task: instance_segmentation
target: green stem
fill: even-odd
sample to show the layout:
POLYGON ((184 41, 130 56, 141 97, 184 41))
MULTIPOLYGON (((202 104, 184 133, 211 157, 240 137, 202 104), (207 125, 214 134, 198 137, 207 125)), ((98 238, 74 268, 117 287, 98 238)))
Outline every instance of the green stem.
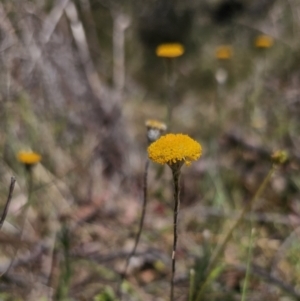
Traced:
POLYGON ((173 229, 173 240, 172 261, 172 267, 171 282, 170 301, 174 301, 174 281, 176 269, 176 250, 178 238, 177 228, 177 224, 178 216, 180 205, 180 187, 179 183, 180 177, 180 167, 173 167, 172 170, 174 186, 174 203, 175 201, 174 208, 173 229))
MULTIPOLYGON (((253 228, 252 227, 250 237, 250 241, 247 259, 247 265, 245 279, 243 285, 242 297, 241 301, 246 301, 246 296, 249 279, 250 271, 251 260, 252 258, 253 244, 255 229, 253 228)), ((252 221, 251 219, 251 223, 252 225, 252 221)))
POLYGON ((68 221, 63 221, 60 236, 60 243, 63 249, 63 262, 62 271, 60 275, 60 279, 58 287, 56 293, 56 300, 65 300, 68 298, 70 285, 71 276, 72 274, 70 256, 70 235, 69 230, 68 221))
POLYGON ((32 167, 30 166, 26 166, 26 176, 27 188, 27 192, 28 196, 27 197, 27 201, 23 208, 22 207, 23 213, 23 219, 21 225, 21 237, 22 237, 25 224, 28 214, 29 209, 32 204, 32 200, 33 184, 33 180, 32 167))
POLYGON ((197 296, 196 301, 200 301, 206 287, 209 281, 210 277, 209 277, 215 266, 220 256, 223 252, 227 244, 231 237, 233 232, 239 225, 243 219, 245 215, 251 207, 261 195, 265 189, 271 178, 273 174, 276 169, 276 165, 273 165, 253 197, 250 201, 243 209, 238 218, 235 222, 231 228, 227 233, 223 241, 216 250, 212 256, 210 262, 206 271, 206 279, 199 289, 199 292, 197 296))
POLYGON ((32 169, 30 168, 27 173, 28 189, 28 198, 27 202, 28 206, 30 206, 32 202, 32 198, 33 186, 33 180, 32 169))

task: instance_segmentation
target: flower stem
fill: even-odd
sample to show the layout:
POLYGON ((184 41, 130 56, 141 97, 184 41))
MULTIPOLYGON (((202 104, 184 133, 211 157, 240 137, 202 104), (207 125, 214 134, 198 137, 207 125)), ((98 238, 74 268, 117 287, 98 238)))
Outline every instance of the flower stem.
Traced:
POLYGON ((173 229, 173 240, 172 261, 172 267, 171 282, 170 301, 174 301, 174 282, 176 267, 176 250, 178 237, 177 228, 177 222, 180 205, 180 188, 179 184, 180 176, 180 167, 176 167, 178 168, 172 168, 173 179, 174 183, 174 202, 175 200, 174 208, 173 229))
POLYGON ((174 96, 175 76, 175 72, 174 63, 175 63, 173 59, 168 58, 166 59, 167 69, 167 83, 168 87, 167 106, 167 121, 166 121, 169 132, 171 129, 172 121, 172 117, 174 102, 174 96))
POLYGON ((24 205, 22 209, 23 211, 23 217, 21 223, 21 237, 22 237, 25 225, 29 210, 32 204, 33 183, 33 177, 31 165, 30 167, 26 167, 26 175, 27 193, 27 201, 25 205, 24 205))
POLYGON ((144 173, 143 178, 143 200, 142 211, 140 220, 139 224, 139 228, 135 238, 135 241, 134 246, 132 250, 128 256, 126 260, 126 262, 124 270, 122 274, 118 290, 118 294, 122 300, 121 286, 123 281, 126 276, 127 270, 131 259, 134 255, 136 251, 140 238, 143 229, 144 221, 146 213, 147 203, 148 198, 147 197, 147 182, 149 165, 150 161, 147 158, 145 165, 144 173))
POLYGON ((67 219, 66 221, 65 219, 62 223, 61 231, 59 235, 60 244, 63 250, 63 262, 62 264, 60 278, 58 287, 56 293, 56 300, 67 300, 69 293, 70 286, 70 282, 72 274, 70 258, 70 231, 68 223, 67 219))
POLYGON ((145 166, 144 174, 143 179, 143 201, 142 212, 140 220, 138 232, 136 236, 134 246, 132 250, 127 259, 126 265, 124 271, 124 275, 126 275, 127 270, 130 260, 135 253, 138 245, 143 228, 146 211, 147 203, 147 180, 149 164, 149 159, 147 159, 145 166))
MULTIPOLYGON (((249 281, 251 264, 253 251, 253 245, 255 230, 255 228, 251 228, 250 241, 248 252, 247 264, 246 273, 243 285, 242 296, 242 297, 241 301, 246 301, 246 297, 248 286, 249 281)), ((252 221, 251 219, 251 223, 252 225, 252 221)))

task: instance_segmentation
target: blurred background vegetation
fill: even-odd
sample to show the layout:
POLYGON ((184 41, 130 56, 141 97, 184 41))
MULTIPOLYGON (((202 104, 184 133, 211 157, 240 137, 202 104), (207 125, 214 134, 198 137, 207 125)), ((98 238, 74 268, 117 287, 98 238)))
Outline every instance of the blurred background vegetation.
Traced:
MULTIPOLYGON (((188 134, 202 144, 204 156, 190 167, 183 168, 181 186, 182 209, 179 220, 179 238, 176 280, 176 300, 188 300, 190 268, 195 270, 195 291, 199 288, 207 262, 217 244, 228 230, 232 221, 255 193, 271 166, 270 155, 279 148, 289 152, 289 161, 277 170, 265 192, 233 234, 222 255, 217 273, 206 289, 203 300, 240 300, 246 268, 251 229, 255 227, 247 300, 300 300, 299 236, 300 232, 300 135, 300 3, 296 0, 146 0, 0 0, 0 140, 1 158, 0 171, 1 213, 5 207, 11 175, 16 177, 16 186, 7 217, 0 233, 0 300, 118 300, 115 296, 125 261, 133 245, 141 209, 143 171, 147 145, 145 119, 167 120, 167 100, 170 95, 168 76, 170 62, 155 55, 155 49, 162 42, 181 42, 185 48, 184 55, 172 61, 172 121, 170 131, 188 134), (32 188, 27 186, 26 171, 15 155, 20 151, 29 149, 42 155, 42 161, 32 169, 32 188), (272 37, 273 44, 267 48, 255 48, 255 39, 262 34, 272 37), (233 51, 228 59, 217 59, 215 50, 222 45, 229 45, 233 51), (30 207, 25 206, 30 188, 31 195, 30 207)), ((172 241, 172 187, 168 170, 151 163, 148 176, 149 202, 144 229, 136 255, 131 262, 124 286, 124 300, 168 300, 172 241)))

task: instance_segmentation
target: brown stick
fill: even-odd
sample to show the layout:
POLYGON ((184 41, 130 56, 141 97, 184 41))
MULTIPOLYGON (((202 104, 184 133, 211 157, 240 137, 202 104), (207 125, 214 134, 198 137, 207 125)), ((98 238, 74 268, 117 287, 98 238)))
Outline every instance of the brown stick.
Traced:
POLYGON ((143 181, 143 201, 141 217, 140 219, 138 232, 135 238, 134 246, 128 257, 126 261, 126 264, 124 269, 123 276, 124 278, 126 275, 127 271, 131 258, 135 255, 136 251, 141 235, 143 229, 144 221, 146 213, 147 203, 147 182, 149 163, 149 159, 147 159, 145 166, 144 176, 143 181))
POLYGON ((146 161, 143 179, 143 200, 142 211, 139 224, 139 228, 137 233, 135 239, 134 245, 132 250, 127 257, 125 267, 120 279, 117 296, 118 295, 120 299, 121 301, 122 299, 122 293, 121 286, 126 276, 128 267, 131 259, 136 253, 136 251, 141 235, 143 229, 146 212, 148 196, 147 195, 147 183, 149 164, 150 162, 148 158, 146 161))
POLYGON ((16 180, 15 179, 14 177, 11 177, 11 183, 9 188, 9 192, 5 207, 0 220, 0 229, 1 229, 5 220, 6 216, 8 212, 9 207, 12 197, 16 180))

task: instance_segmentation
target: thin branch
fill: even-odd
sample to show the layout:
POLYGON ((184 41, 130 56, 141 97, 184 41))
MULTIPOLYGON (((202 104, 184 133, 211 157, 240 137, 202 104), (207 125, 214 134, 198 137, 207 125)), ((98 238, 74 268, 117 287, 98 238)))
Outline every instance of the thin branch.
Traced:
POLYGON ((113 79, 114 85, 117 91, 120 95, 119 96, 121 101, 123 91, 125 86, 125 32, 130 24, 130 18, 117 10, 113 10, 111 14, 113 19, 113 79))
POLYGON ((43 50, 46 45, 50 40, 51 37, 63 14, 65 8, 68 4, 70 0, 57 0, 52 9, 45 19, 42 29, 39 36, 41 43, 41 47, 37 53, 36 57, 34 57, 31 65, 29 69, 28 73, 31 74, 35 67, 38 61, 43 59, 43 50))
POLYGON ((6 216, 8 212, 9 207, 12 197, 16 180, 15 179, 14 177, 11 177, 11 183, 9 188, 9 192, 5 207, 0 220, 0 229, 1 229, 5 220, 6 216))
POLYGON ((41 32, 41 41, 42 39, 44 45, 48 43, 53 33, 63 14, 64 10, 68 4, 70 0, 57 0, 53 8, 45 20, 42 31, 41 32))
POLYGON ((98 74, 91 57, 87 40, 83 25, 79 18, 78 12, 76 7, 73 2, 69 2, 64 9, 67 17, 70 23, 70 26, 74 40, 76 44, 80 58, 82 63, 90 86, 94 94, 98 99, 102 99, 102 86, 101 81, 98 74))
MULTIPOLYGON (((60 20, 63 14, 65 8, 70 0, 57 0, 52 9, 45 19, 42 29, 41 29, 39 37, 43 47, 49 42, 51 37, 54 32, 56 27, 60 20)), ((30 72, 33 70, 37 61, 42 58, 42 52, 43 51, 39 52, 36 58, 31 67, 32 68, 30 72)))
POLYGON ((136 251, 140 238, 143 228, 146 211, 147 203, 147 182, 149 163, 149 159, 147 159, 145 166, 144 176, 143 191, 143 201, 142 212, 139 225, 139 229, 137 234, 135 240, 134 246, 128 257, 126 261, 126 263, 123 275, 125 278, 127 271, 131 258, 135 255, 136 251))
POLYGON ((135 240, 133 248, 126 260, 124 271, 121 276, 121 277, 118 289, 118 294, 121 301, 122 299, 122 295, 121 286, 126 276, 128 267, 132 258, 136 253, 136 251, 141 235, 143 229, 144 221, 146 213, 147 203, 148 198, 147 195, 147 183, 149 164, 150 162, 148 158, 146 161, 143 180, 143 203, 141 216, 139 224, 139 228, 135 238, 135 240))

